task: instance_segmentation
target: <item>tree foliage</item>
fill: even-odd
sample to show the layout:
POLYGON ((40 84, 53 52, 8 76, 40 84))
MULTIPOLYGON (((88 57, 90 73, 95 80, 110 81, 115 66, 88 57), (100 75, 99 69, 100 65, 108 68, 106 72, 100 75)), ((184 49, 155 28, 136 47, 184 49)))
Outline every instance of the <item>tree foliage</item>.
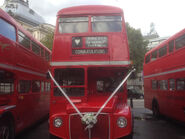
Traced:
POLYGON ((145 41, 141 33, 140 29, 136 29, 132 27, 127 23, 126 22, 126 26, 127 32, 128 40, 130 51, 130 58, 132 62, 133 60, 133 65, 136 69, 138 73, 139 72, 143 69, 143 66, 144 56, 147 51, 147 49, 148 41, 145 41))
POLYGON ((41 43, 51 50, 52 50, 53 42, 54 37, 54 33, 52 32, 48 33, 41 41, 41 43))

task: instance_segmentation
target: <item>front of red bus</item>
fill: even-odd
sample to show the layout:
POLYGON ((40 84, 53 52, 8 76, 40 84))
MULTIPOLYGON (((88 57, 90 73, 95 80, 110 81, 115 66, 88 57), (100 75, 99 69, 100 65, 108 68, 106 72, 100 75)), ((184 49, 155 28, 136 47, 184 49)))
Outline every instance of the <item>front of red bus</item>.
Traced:
POLYGON ((129 106, 127 106, 127 94, 126 83, 120 85, 127 73, 130 65, 128 45, 124 20, 122 11, 120 8, 107 6, 79 6, 63 9, 57 13, 58 15, 53 47, 51 67, 52 65, 51 73, 53 77, 52 90, 50 104, 50 131, 51 137, 57 137, 67 139, 114 139, 128 136, 132 131, 132 124, 131 111, 129 106))

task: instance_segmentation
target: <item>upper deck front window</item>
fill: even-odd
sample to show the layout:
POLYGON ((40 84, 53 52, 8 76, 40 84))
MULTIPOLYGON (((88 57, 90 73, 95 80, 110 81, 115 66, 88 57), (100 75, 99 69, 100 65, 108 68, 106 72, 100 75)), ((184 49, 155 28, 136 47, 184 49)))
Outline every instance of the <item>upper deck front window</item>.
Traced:
POLYGON ((79 33, 88 32, 88 17, 70 17, 68 18, 59 18, 59 32, 62 33, 79 33))
POLYGON ((122 17, 120 16, 92 16, 91 20, 92 22, 92 31, 95 32, 121 32, 122 30, 122 17))

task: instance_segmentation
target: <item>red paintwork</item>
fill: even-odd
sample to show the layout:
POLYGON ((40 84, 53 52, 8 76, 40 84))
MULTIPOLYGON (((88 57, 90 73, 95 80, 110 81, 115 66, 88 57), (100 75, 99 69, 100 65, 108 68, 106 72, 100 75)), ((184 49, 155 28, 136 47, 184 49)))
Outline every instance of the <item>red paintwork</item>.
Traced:
MULTIPOLYGON (((157 60, 149 62, 148 64, 144 63, 144 88, 145 92, 144 96, 145 100, 145 107, 151 109, 152 111, 152 102, 155 98, 157 100, 159 107, 159 109, 160 113, 175 119, 178 120, 185 122, 185 91, 179 91, 175 89, 176 90, 170 91, 169 88, 169 79, 175 79, 184 78, 185 76, 185 71, 182 69, 185 68, 185 47, 176 50, 172 53, 167 52, 167 55, 157 59, 157 60), (157 90, 153 90, 152 87, 152 80, 168 80, 168 90, 161 90, 158 88, 157 90), (166 74, 160 75, 156 75, 152 77, 145 77, 153 74, 157 74, 164 73, 164 72, 168 72, 166 74), (173 71, 173 73, 168 73, 169 72, 170 72, 173 71), (177 71, 180 69, 182 71, 177 71)), ((174 40, 185 33, 185 29, 183 29, 183 30, 176 34, 171 37, 158 46, 146 53, 145 57, 150 54, 154 51, 157 50, 165 45, 169 46, 168 43, 173 40, 174 40)), ((168 46, 166 50, 169 50, 168 46)))
POLYGON ((16 31, 16 42, 10 40, 4 36, 0 35, 0 70, 3 71, 12 73, 14 77, 14 92, 10 94, 0 94, 0 121, 3 116, 7 114, 11 115, 13 122, 14 120, 15 130, 16 134, 37 121, 48 114, 49 110, 49 93, 44 92, 40 93, 33 93, 31 92, 23 94, 18 93, 18 80, 34 80, 45 81, 50 82, 46 78, 46 74, 49 68, 49 62, 40 56, 36 55, 32 51, 25 48, 19 44, 18 39, 17 32, 19 30, 28 36, 31 40, 35 42, 46 51, 51 54, 51 51, 36 40, 26 31, 19 25, 17 24, 15 20, 2 10, 0 8, 0 18, 4 20, 15 27, 16 31), (8 47, 3 49, 3 44, 8 44, 8 47))
POLYGON ((89 6, 80 6, 65 8, 59 11, 57 15, 59 16, 62 15, 68 15, 66 16, 73 15, 92 15, 96 14, 94 15, 99 14, 118 14, 123 13, 122 9, 117 7, 110 6, 98 5, 91 6, 93 5, 89 6))
MULTIPOLYGON (((125 22, 121 22, 123 23, 123 28, 122 32, 113 33, 94 33, 90 31, 90 32, 86 33, 82 33, 76 34, 78 33, 66 34, 60 34, 58 31, 58 24, 56 25, 56 29, 55 33, 54 42, 52 53, 53 53, 52 58, 52 62, 57 61, 81 61, 83 58, 83 61, 91 61, 95 60, 102 61, 106 60, 107 61, 115 61, 128 60, 129 58, 129 53, 127 37, 126 33, 125 22), (72 49, 71 47, 72 43, 71 39, 75 36, 76 37, 81 36, 79 37, 92 36, 107 36, 108 38, 108 54, 100 55, 101 54, 91 55, 75 56, 71 54, 72 49), (116 45, 116 49, 114 48, 116 45)), ((76 7, 68 8, 64 9, 59 12, 58 13, 58 17, 61 17, 66 15, 74 17, 74 16, 85 15, 121 15, 123 19, 122 20, 124 21, 123 13, 121 9, 120 8, 105 6, 78 6, 80 7, 76 7), (93 10, 88 10, 91 9, 93 10)), ((85 45, 85 41, 83 41, 83 45, 85 45)), ((58 18, 57 21, 58 23, 58 18)))
MULTIPOLYGON (((127 38, 125 24, 122 11, 120 8, 108 6, 80 6, 76 7, 67 8, 63 9, 58 12, 58 17, 71 17, 99 15, 103 16, 110 15, 121 15, 123 19, 122 23, 123 27, 122 32, 98 33, 92 33, 90 25, 87 33, 59 34, 58 29, 58 19, 57 20, 56 29, 54 38, 54 42, 52 54, 52 63, 59 62, 90 62, 95 61, 99 62, 102 61, 107 62, 112 61, 116 62, 123 61, 129 61, 129 51, 127 38), (72 37, 78 37, 78 36, 82 37, 91 36, 108 36, 108 54, 95 54, 87 55, 89 54, 79 55, 72 55, 72 37)), ((123 65, 116 64, 114 65, 104 64, 106 65, 84 65, 78 64, 74 66, 70 65, 60 65, 56 66, 51 64, 52 73, 54 76, 54 70, 58 68, 83 68, 85 72, 85 83, 81 87, 85 87, 85 95, 82 97, 70 97, 80 111, 84 113, 87 112, 97 112, 105 101, 110 96, 110 92, 102 93, 98 93, 96 90, 96 81, 101 77, 103 78, 116 76, 114 75, 119 72, 123 72, 125 77, 129 67, 130 63, 123 65)), ((132 128, 131 111, 127 104, 127 93, 126 84, 124 84, 124 88, 123 92, 119 93, 111 99, 111 100, 103 110, 101 116, 100 114, 98 122, 92 130, 92 139, 108 139, 108 135, 110 135, 110 139, 114 139, 122 137, 131 134, 132 128), (119 128, 117 125, 117 120, 119 116, 123 116, 128 119, 128 124, 126 128, 119 128), (109 124, 108 119, 110 119, 110 125, 109 124), (108 131, 109 125, 110 129, 108 131)), ((80 121, 79 117, 74 109, 68 102, 64 97, 60 97, 54 96, 53 90, 56 86, 52 83, 51 97, 50 106, 50 133, 61 138, 70 139, 70 133, 71 135, 71 139, 88 139, 87 135, 87 131, 84 131, 84 128, 80 121), (63 120, 63 125, 59 128, 53 127, 53 122, 56 117, 61 117, 63 120), (71 125, 69 125, 69 121, 72 121, 71 125)), ((83 47, 85 50, 85 42, 83 39, 83 47)), ((68 86, 61 86, 64 87, 70 87, 68 86)))

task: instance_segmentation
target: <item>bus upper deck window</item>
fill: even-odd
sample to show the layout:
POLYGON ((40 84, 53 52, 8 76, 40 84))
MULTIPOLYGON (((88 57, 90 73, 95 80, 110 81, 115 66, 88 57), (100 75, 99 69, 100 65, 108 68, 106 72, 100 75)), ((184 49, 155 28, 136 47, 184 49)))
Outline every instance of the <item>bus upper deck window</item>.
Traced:
POLYGON ((92 31, 95 32, 121 32, 122 30, 122 17, 120 16, 93 16, 91 20, 92 22, 92 31))
POLYGON ((145 61, 146 64, 150 62, 150 54, 146 56, 145 61))
POLYGON ((169 42, 169 51, 170 53, 173 52, 174 48, 174 40, 173 40, 169 42))
POLYGON ((0 18, 0 25, 1 29, 0 30, 0 34, 3 35, 3 36, 8 38, 9 39, 13 41, 16 41, 16 31, 15 27, 4 20, 0 18))
POLYGON ((157 59, 157 50, 151 53, 151 61, 153 61, 157 59))
POLYGON ((59 33, 79 33, 88 32, 88 17, 72 17, 68 18, 64 17, 66 18, 59 18, 59 33))
POLYGON ((175 48, 178 49, 179 49, 185 46, 185 34, 181 35, 183 36, 178 37, 175 41, 175 48))
POLYGON ((40 46, 36 43, 32 41, 32 50, 35 54, 40 55, 40 46))

